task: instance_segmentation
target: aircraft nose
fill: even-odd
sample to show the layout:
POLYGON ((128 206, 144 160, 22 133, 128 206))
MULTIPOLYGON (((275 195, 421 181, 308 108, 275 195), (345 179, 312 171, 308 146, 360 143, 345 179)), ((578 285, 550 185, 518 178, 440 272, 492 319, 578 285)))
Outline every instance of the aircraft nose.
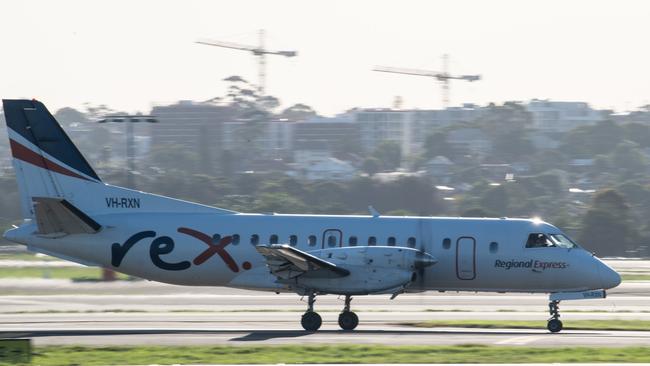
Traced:
POLYGON ((613 288, 617 286, 621 283, 621 278, 619 274, 613 269, 609 266, 601 261, 600 260, 599 271, 599 275, 601 280, 602 288, 607 289, 613 288))

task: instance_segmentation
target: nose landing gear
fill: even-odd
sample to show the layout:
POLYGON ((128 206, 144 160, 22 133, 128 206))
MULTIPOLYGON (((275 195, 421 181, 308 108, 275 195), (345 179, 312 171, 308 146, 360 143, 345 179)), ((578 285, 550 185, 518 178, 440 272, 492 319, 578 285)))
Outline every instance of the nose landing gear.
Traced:
POLYGON ((559 320, 560 316, 559 311, 559 306, 560 300, 555 300, 550 302, 549 303, 549 312, 551 316, 548 321, 547 328, 550 332, 555 333, 562 331, 563 326, 562 322, 559 320))

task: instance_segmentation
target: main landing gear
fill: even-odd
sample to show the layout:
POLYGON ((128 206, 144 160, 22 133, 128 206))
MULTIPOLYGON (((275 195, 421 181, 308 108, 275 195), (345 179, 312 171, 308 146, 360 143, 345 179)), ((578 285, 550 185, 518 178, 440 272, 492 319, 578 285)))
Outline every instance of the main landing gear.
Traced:
POLYGON ((322 323, 322 319, 320 315, 314 311, 314 305, 316 296, 314 292, 310 292, 308 299, 308 309, 303 315, 301 319, 301 324, 305 330, 310 331, 316 331, 321 327, 322 323))
MULTIPOLYGON (((302 315, 301 322, 302 327, 307 331, 316 331, 322 326, 322 319, 320 315, 314 311, 314 304, 316 299, 316 295, 314 292, 310 292, 308 298, 308 310, 302 315)), ((338 323, 342 330, 353 330, 358 326, 359 320, 357 315, 350 310, 350 306, 352 298, 350 295, 345 295, 345 305, 343 311, 339 314, 338 323)))
POLYGON ((339 315, 338 322, 340 327, 344 330, 352 330, 356 328, 359 322, 358 316, 354 312, 350 311, 350 305, 352 298, 350 295, 345 295, 345 305, 343 311, 339 315))
POLYGON ((563 326, 562 322, 559 320, 560 316, 559 311, 559 306, 560 300, 555 300, 550 302, 549 303, 549 312, 551 316, 548 321, 547 328, 550 332, 555 333, 562 331, 563 326))

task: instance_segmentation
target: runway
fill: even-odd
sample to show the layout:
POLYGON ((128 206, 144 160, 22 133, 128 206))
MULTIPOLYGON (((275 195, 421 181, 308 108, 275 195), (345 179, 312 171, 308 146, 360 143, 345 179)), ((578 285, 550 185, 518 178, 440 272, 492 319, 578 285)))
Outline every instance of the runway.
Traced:
MULTIPOLYGON (((38 280, 25 283, 8 280, 0 286, 0 290, 20 288, 30 294, 0 296, 0 337, 31 337, 35 345, 191 345, 312 344, 325 343, 450 345, 469 344, 528 346, 650 346, 650 332, 606 331, 564 331, 559 334, 550 334, 545 329, 548 297, 543 295, 519 294, 428 293, 400 295, 395 301, 386 296, 364 296, 353 299, 353 309, 359 314, 360 326, 353 332, 339 331, 337 318, 343 304, 336 296, 322 296, 317 298, 316 309, 323 316, 323 327, 318 332, 309 333, 302 330, 298 320, 307 305, 297 296, 221 288, 190 288, 147 282, 86 283, 79 284, 50 280, 38 280), (534 330, 445 328, 425 329, 402 325, 407 322, 454 319, 539 320, 540 328, 534 330)), ((606 299, 562 302, 562 320, 567 324, 579 319, 637 319, 650 320, 650 282, 629 282, 612 291, 606 299)))
POLYGON ((512 346, 590 346, 595 347, 628 346, 648 346, 650 342, 650 332, 580 331, 566 331, 559 334, 551 334, 543 330, 491 329, 487 330, 450 328, 424 329, 387 325, 363 325, 351 333, 339 330, 337 325, 327 320, 319 332, 310 333, 296 329, 299 327, 283 328, 284 324, 273 322, 249 323, 242 327, 242 323, 219 324, 216 328, 211 323, 181 327, 122 327, 118 326, 104 327, 88 326, 69 329, 57 326, 46 329, 4 330, 0 332, 0 337, 9 338, 32 338, 35 345, 90 345, 94 346, 139 345, 266 345, 289 344, 340 344, 437 345, 449 345, 474 344, 512 346))

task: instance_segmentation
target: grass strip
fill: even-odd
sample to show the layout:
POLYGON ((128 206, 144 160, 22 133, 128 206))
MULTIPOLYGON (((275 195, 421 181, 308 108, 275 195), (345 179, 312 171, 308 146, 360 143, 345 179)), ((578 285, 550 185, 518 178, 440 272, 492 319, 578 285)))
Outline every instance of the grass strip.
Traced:
MULTIPOLYGON (((419 327, 431 328, 442 327, 455 327, 467 328, 500 329, 504 328, 515 329, 546 329, 546 321, 510 320, 432 320, 430 321, 411 323, 405 323, 402 325, 409 325, 419 327)), ((650 321, 646 320, 636 320, 609 319, 605 320, 567 320, 563 322, 565 330, 609 330, 632 331, 650 331, 650 321)))
MULTIPOLYGON (((38 278, 61 279, 68 279, 80 281, 87 281, 100 280, 102 277, 102 269, 95 267, 5 267, 0 269, 0 278, 38 278)), ((116 273, 116 279, 128 279, 127 275, 116 273)))
POLYGON ((51 256, 43 255, 38 255, 32 252, 20 252, 18 253, 0 253, 0 260, 14 260, 37 261, 60 261, 60 259, 51 256))
POLYGON ((621 277, 622 281, 650 281, 650 275, 644 274, 622 274, 621 277))
POLYGON ((155 364, 167 365, 174 364, 278 364, 331 363, 565 363, 580 362, 584 363, 609 362, 650 362, 650 347, 622 347, 618 348, 600 347, 517 347, 471 345, 447 346, 415 346, 411 345, 399 346, 371 345, 316 345, 250 346, 201 346, 177 347, 163 346, 117 347, 53 346, 35 348, 32 360, 33 365, 51 366, 56 365, 132 365, 155 364))

